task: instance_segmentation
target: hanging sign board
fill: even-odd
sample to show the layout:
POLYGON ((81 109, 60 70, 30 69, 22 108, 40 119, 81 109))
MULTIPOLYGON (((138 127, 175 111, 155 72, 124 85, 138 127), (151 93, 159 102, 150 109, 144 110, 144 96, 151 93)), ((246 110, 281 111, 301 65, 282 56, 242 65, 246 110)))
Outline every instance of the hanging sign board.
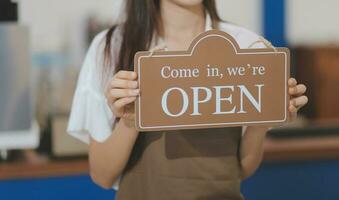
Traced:
POLYGON ((201 34, 193 40, 187 51, 177 51, 139 52, 135 55, 134 68, 137 73, 140 90, 140 95, 137 99, 135 108, 136 114, 136 128, 140 131, 150 131, 205 128, 253 125, 278 125, 288 121, 288 113, 287 109, 289 100, 287 82, 290 70, 290 54, 288 48, 241 49, 233 37, 226 33, 218 30, 211 30, 201 34))

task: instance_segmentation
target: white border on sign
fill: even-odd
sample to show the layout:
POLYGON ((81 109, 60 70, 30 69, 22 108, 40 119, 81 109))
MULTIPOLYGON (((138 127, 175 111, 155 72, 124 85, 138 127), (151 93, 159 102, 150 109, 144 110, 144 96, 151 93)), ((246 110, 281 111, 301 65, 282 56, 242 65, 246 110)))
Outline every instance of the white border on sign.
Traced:
MULTIPOLYGON (((139 95, 138 99, 139 105, 139 126, 140 128, 149 129, 170 128, 179 127, 188 127, 203 126, 212 125, 210 126, 229 125, 245 124, 262 123, 274 123, 283 122, 286 120, 287 116, 287 111, 285 108, 285 113, 284 118, 280 120, 256 121, 246 121, 236 122, 214 123, 206 123, 208 124, 200 123, 195 124, 175 125, 153 126, 142 126, 141 121, 141 98, 139 95)), ((230 42, 234 49, 236 53, 236 55, 240 54, 284 54, 285 58, 285 80, 287 84, 287 55, 285 52, 255 52, 257 53, 238 52, 238 50, 234 45, 232 41, 231 41, 227 38, 223 36, 215 34, 212 34, 205 36, 198 40, 194 46, 189 54, 171 55, 152 55, 152 53, 149 54, 151 55, 144 56, 140 56, 138 59, 138 82, 140 86, 140 62, 142 58, 157 57, 167 57, 182 56, 186 57, 188 56, 192 56, 193 52, 194 52, 195 48, 200 41, 208 37, 217 36, 215 37, 220 37, 230 42)), ((286 91, 285 94, 285 105, 286 107, 287 96, 286 91)), ((287 89, 287 85, 286 83, 285 86, 285 92, 287 89)))

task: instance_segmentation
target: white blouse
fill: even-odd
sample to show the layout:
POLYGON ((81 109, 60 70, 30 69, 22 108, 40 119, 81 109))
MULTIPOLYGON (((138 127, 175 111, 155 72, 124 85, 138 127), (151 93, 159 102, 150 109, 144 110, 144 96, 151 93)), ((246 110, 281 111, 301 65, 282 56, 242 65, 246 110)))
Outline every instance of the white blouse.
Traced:
MULTIPOLYGON (((105 39, 107 31, 103 31, 95 37, 90 46, 80 72, 76 89, 74 96, 67 132, 73 136, 88 144, 90 140, 90 137, 99 142, 103 142, 111 135, 115 118, 106 102, 106 99, 104 95, 105 77, 102 76, 103 58, 104 53, 105 39)), ((268 43, 263 38, 252 32, 246 29, 230 23, 224 22, 220 22, 218 25, 219 29, 233 36, 241 48, 266 48, 265 43, 268 43)), ((113 59, 111 63, 115 63, 122 37, 121 36, 121 28, 119 25, 114 32, 112 39, 113 59)), ((206 14, 205 31, 213 29, 210 16, 206 14)), ((119 181, 117 181, 114 186, 116 190, 119 182, 119 181)))

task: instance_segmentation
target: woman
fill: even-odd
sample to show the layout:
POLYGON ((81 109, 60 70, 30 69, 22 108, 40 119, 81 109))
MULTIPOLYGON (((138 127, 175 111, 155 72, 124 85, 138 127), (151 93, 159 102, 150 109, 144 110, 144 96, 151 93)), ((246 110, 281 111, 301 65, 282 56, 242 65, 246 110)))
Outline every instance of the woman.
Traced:
MULTIPOLYGON (((70 134, 90 144, 89 151, 90 173, 93 180, 99 185, 105 188, 118 187, 117 199, 129 200, 142 199, 148 200, 159 199, 214 199, 241 199, 240 186, 241 180, 253 174, 261 162, 263 153, 263 143, 268 127, 243 127, 191 130, 144 133, 137 132, 134 125, 134 102, 139 93, 138 85, 136 80, 137 75, 133 70, 133 58, 136 51, 153 49, 186 50, 193 38, 202 32, 213 28, 222 30, 233 36, 242 48, 266 48, 267 43, 257 35, 243 28, 221 21, 217 14, 214 1, 202 0, 128 0, 126 7, 127 18, 125 22, 113 27, 108 31, 99 34, 94 40, 89 50, 82 69, 74 99, 68 130, 70 134)), ((292 77, 288 82, 291 99, 289 109, 292 119, 296 117, 297 110, 307 103, 307 97, 303 95, 306 90, 305 86, 297 83, 292 77)))

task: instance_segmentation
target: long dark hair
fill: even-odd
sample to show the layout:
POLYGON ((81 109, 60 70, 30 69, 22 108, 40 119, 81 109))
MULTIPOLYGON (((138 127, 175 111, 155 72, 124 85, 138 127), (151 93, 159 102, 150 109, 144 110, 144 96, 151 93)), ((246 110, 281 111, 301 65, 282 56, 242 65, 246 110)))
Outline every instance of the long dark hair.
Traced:
MULTIPOLYGON (((105 72, 110 71, 111 66, 115 64, 115 72, 122 70, 126 70, 133 71, 133 61, 134 56, 137 51, 148 50, 150 47, 153 36, 154 30, 158 29, 157 25, 159 24, 157 20, 160 19, 160 0, 127 0, 126 8, 127 18, 122 27, 122 40, 119 53, 118 58, 116 63, 112 63, 111 40, 116 26, 112 26, 107 33, 106 37, 104 53, 104 58, 105 72)), ((216 9, 216 5, 214 0, 204 0, 203 4, 205 8, 211 17, 213 22, 220 21, 220 18, 218 14, 216 9)))

